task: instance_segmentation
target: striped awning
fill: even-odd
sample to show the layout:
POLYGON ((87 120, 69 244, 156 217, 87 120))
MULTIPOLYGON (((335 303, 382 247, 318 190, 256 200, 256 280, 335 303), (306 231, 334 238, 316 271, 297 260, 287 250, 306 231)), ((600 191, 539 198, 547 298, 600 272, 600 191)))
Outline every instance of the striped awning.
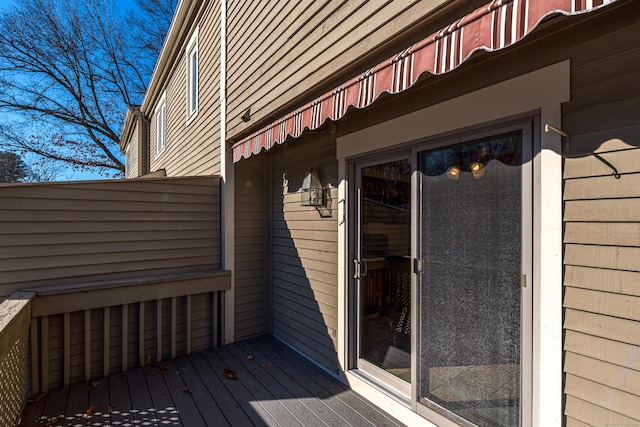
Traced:
POLYGON ((475 52, 481 50, 492 52, 513 45, 529 33, 546 18, 555 15, 572 15, 589 12, 600 8, 617 0, 495 0, 437 32, 319 97, 282 117, 232 146, 234 163, 293 138, 299 137, 305 129, 312 130, 319 128, 328 118, 335 121, 343 117, 349 107, 361 109, 370 106, 384 91, 394 95, 412 87, 420 76, 426 72, 437 75, 452 71, 465 61, 475 52))

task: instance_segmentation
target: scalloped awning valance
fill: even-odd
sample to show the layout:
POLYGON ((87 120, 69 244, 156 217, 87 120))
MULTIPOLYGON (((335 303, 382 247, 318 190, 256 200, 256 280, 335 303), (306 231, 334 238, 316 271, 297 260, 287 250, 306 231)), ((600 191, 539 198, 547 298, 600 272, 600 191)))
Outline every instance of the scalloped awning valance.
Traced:
POLYGON ((575 15, 596 10, 617 0, 495 0, 437 32, 310 102, 287 114, 232 146, 234 163, 301 135, 305 129, 312 130, 319 128, 327 119, 336 121, 343 117, 350 107, 361 109, 370 106, 384 91, 394 95, 412 87, 420 76, 426 72, 437 75, 451 71, 459 66, 475 52, 481 50, 492 52, 512 45, 528 34, 546 18, 555 15, 575 15))

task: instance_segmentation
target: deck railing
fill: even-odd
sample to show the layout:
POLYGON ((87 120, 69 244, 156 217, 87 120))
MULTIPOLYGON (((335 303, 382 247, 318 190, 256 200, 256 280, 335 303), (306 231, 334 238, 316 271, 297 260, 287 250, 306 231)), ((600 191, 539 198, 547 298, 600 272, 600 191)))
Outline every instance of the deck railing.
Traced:
POLYGON ((28 351, 28 333, 31 320, 31 302, 36 294, 29 292, 16 292, 0 304, 0 426, 13 426, 19 418, 23 407, 27 399, 28 391, 28 371, 27 367, 28 351))
POLYGON ((29 394, 36 395, 41 392, 172 358, 220 345, 224 342, 224 292, 230 288, 230 271, 212 271, 77 285, 37 288, 16 292, 0 305, 0 427, 13 426, 20 416, 29 394))

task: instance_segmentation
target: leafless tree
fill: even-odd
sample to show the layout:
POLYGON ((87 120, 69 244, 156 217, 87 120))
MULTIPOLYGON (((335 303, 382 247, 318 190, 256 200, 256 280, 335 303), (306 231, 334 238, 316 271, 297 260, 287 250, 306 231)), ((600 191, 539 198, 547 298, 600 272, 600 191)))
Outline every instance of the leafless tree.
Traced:
POLYGON ((127 16, 127 22, 130 28, 133 28, 135 32, 135 43, 139 50, 140 54, 151 60, 147 63, 153 65, 161 50, 166 33, 170 25, 178 0, 134 0, 140 12, 130 11, 127 16))
POLYGON ((35 154, 52 160, 65 162, 77 169, 92 169, 107 175, 122 175, 124 167, 118 147, 122 124, 127 107, 141 102, 153 64, 148 66, 149 59, 142 58, 132 36, 132 29, 117 13, 117 9, 112 0, 22 0, 0 15, 0 134, 3 141, 3 149, 35 154))
POLYGON ((41 157, 27 164, 27 174, 22 180, 22 182, 28 182, 32 183, 41 182, 52 182, 61 180, 62 176, 62 168, 60 162, 45 158, 41 157))

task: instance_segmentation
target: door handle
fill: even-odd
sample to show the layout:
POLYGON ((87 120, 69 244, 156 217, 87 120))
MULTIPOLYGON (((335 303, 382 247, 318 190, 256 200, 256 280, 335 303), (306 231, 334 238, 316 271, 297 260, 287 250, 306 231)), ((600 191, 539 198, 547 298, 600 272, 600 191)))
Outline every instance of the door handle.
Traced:
POLYGON ((364 257, 361 261, 355 258, 353 259, 354 265, 354 271, 353 278, 356 279, 360 279, 365 278, 368 272, 368 266, 367 259, 365 258, 364 257))

